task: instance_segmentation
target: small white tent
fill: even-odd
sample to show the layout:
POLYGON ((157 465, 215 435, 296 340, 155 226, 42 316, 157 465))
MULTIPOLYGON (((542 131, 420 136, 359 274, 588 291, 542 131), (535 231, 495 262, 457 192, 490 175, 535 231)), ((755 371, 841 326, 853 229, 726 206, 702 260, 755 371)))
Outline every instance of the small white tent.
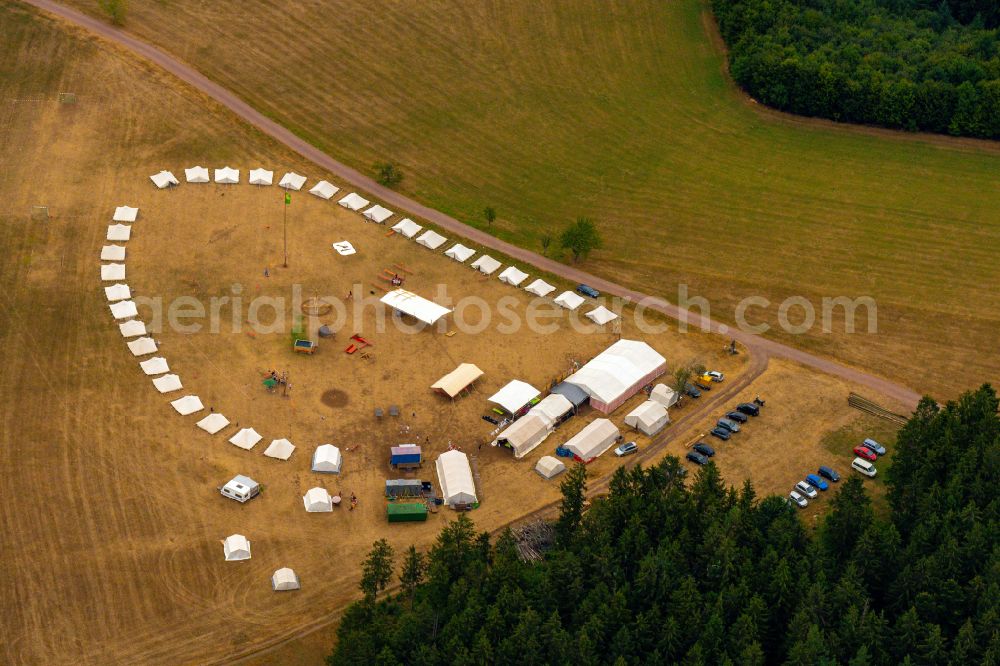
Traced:
POLYGON ((471 265, 471 267, 486 275, 490 275, 500 268, 502 262, 500 262, 488 255, 482 255, 471 265))
POLYGON ((392 227, 392 229, 406 238, 411 239, 424 228, 422 226, 417 224, 408 218, 405 218, 392 227))
POLYGON ((127 338, 146 335, 147 331, 144 322, 137 320, 130 320, 119 325, 120 331, 123 337, 127 338))
POLYGON ((554 299, 555 303, 568 310, 575 310, 584 302, 584 298, 571 291, 565 291, 554 299))
POLYGON ((269 186, 273 184, 273 171, 262 168, 259 168, 250 170, 248 183, 252 185, 263 186, 269 186))
POLYGON ((315 487, 307 491, 303 498, 303 504, 307 512, 332 512, 333 508, 332 498, 326 489, 319 487, 315 487))
POLYGON ((101 277, 102 281, 112 281, 125 279, 125 264, 110 263, 101 265, 101 277))
POLYGON ((194 167, 185 169, 186 182, 191 183, 209 183, 209 171, 206 167, 196 166, 194 167))
POLYGON ((669 423, 668 409, 656 401, 648 400, 640 405, 625 417, 625 424, 649 436, 656 434, 669 423))
POLYGON ((546 296, 556 289, 556 288, 540 279, 536 279, 525 288, 526 291, 540 297, 546 296))
POLYGON ((338 202, 340 205, 353 211, 357 211, 369 205, 370 202, 359 195, 355 193, 350 193, 338 202))
POLYGON ((281 460, 288 460, 296 448, 289 440, 282 438, 273 440, 264 452, 265 456, 281 460))
POLYGON ((182 384, 177 374, 167 374, 153 379, 152 382, 159 393, 167 393, 183 389, 182 384))
POLYGON ((156 187, 160 189, 164 189, 171 186, 179 185, 179 182, 172 172, 164 170, 151 176, 150 178, 156 187))
POLYGON ((433 250, 437 249, 447 242, 447 238, 446 238, 432 230, 426 230, 421 236, 416 239, 417 243, 433 250))
POLYGON ((157 346, 154 340, 149 337, 141 337, 127 343, 127 346, 134 356, 141 356, 157 352, 157 346))
POLYGON ((113 218, 113 221, 118 222, 135 222, 139 211, 138 207, 120 206, 116 208, 113 218))
POLYGON ((475 504, 477 500, 475 486, 468 458, 465 454, 457 450, 449 450, 439 456, 436 462, 437 473, 444 503, 450 506, 475 504))
POLYGON ((134 301, 130 300, 113 303, 109 306, 113 316, 116 320, 125 319, 137 316, 138 312, 134 301))
POLYGON ((131 298, 130 288, 125 284, 117 284, 105 288, 106 297, 109 302, 112 302, 124 300, 131 298))
POLYGON ((309 190, 309 193, 322 199, 327 200, 331 199, 340 189, 325 180, 322 180, 309 190))
POLYGON ((125 246, 115 245, 106 245, 102 247, 100 259, 103 261, 125 261, 126 251, 125 246))
POLYGON ((236 561, 249 560, 251 557, 250 542, 245 536, 238 534, 233 534, 225 539, 223 543, 224 547, 225 561, 236 561))
POLYGON ((677 392, 673 389, 661 383, 654 386, 649 397, 650 399, 655 401, 668 408, 676 404, 679 397, 677 392))
POLYGON ((290 568, 285 567, 275 571, 271 580, 273 591, 290 591, 301 589, 300 581, 296 573, 290 568))
POLYGON ((520 270, 513 266, 510 266, 503 271, 499 276, 499 280, 513 286, 517 286, 527 278, 528 274, 520 270))
POLYGON ((363 212, 363 216, 367 219, 378 224, 382 224, 393 215, 393 212, 380 205, 375 205, 363 212))
POLYGON ((584 315, 598 325, 603 325, 619 317, 618 315, 603 306, 599 306, 599 307, 587 313, 584 315))
POLYGON ((131 227, 129 225, 121 224, 108 225, 106 239, 109 241, 125 242, 129 240, 131 227))
POLYGON ((539 473, 544 479, 550 479, 566 470, 565 464, 557 458, 552 456, 543 456, 538 462, 535 467, 535 471, 539 473))
POLYGON ((253 448, 263 437, 252 428, 243 428, 228 440, 229 442, 242 449, 249 450, 253 448))
POLYGON ((214 179, 217 184, 239 184, 240 171, 227 166, 225 167, 215 169, 214 175, 214 179))
POLYGON ((223 415, 219 413, 211 413, 196 423, 197 427, 213 435, 217 433, 230 424, 230 421, 223 415))
POLYGON ((144 373, 148 376, 164 374, 170 371, 166 360, 162 357, 154 357, 141 362, 139 364, 144 373))
POLYGON ((331 444, 324 444, 317 447, 314 453, 312 461, 312 471, 322 473, 331 473, 340 474, 342 463, 342 455, 338 447, 331 444))
POLYGON ((183 416, 189 415, 196 412, 201 411, 204 407, 199 397, 194 395, 189 395, 173 401, 170 403, 178 413, 183 416))
POLYGON ((493 395, 488 398, 488 401, 498 405, 503 409, 511 414, 515 414, 522 409, 532 400, 540 394, 540 391, 525 382, 518 380, 513 380, 506 385, 493 395))
POLYGON ((446 256, 460 263, 464 263, 475 254, 475 250, 467 247, 459 243, 453 246, 445 252, 445 256, 446 256))
POLYGON ((306 177, 292 172, 288 172, 280 179, 278 186, 288 190, 298 191, 305 183, 307 179, 306 177))
POLYGON ((577 459, 586 463, 598 457, 608 450, 613 445, 620 435, 618 428, 609 419, 599 418, 589 424, 562 446, 571 451, 577 459))

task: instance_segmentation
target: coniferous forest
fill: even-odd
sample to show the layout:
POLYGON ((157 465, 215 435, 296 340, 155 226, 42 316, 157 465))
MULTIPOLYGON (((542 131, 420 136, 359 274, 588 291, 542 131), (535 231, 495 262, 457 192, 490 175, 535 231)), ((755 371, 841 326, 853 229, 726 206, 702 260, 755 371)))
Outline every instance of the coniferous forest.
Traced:
POLYGON ((736 82, 758 101, 784 111, 847 122, 982 138, 1000 139, 1000 3, 995 0, 711 0, 722 34, 729 48, 730 71, 736 82))
POLYGON ((728 489, 711 463, 687 480, 678 459, 669 458, 650 468, 618 469, 607 496, 586 506, 583 467, 570 470, 562 480, 563 501, 552 531, 552 545, 539 560, 524 562, 509 531, 491 540, 463 514, 444 527, 430 553, 393 553, 385 542, 377 543, 364 563, 363 599, 349 608, 341 624, 330 665, 593 664, 955 664, 1000 664, 1000 499, 1000 425, 996 392, 988 385, 942 407, 926 398, 899 434, 892 465, 886 473, 887 505, 875 510, 858 473, 848 472, 831 490, 830 510, 815 530, 807 529, 783 497, 758 497, 751 485, 728 489))

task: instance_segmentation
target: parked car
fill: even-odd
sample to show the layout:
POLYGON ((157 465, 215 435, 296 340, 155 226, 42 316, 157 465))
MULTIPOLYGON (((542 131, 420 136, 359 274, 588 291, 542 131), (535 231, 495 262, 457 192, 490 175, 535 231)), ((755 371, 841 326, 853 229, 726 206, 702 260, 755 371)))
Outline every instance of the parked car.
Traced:
POLYGON ((712 387, 711 386, 710 382, 706 382, 699 379, 694 380, 694 385, 699 389, 705 391, 710 391, 712 387))
POLYGON ((716 437, 724 441, 727 441, 731 438, 732 434, 728 429, 720 427, 714 427, 710 432, 711 435, 716 437))
POLYGON ((708 463, 708 458, 701 454, 695 451, 689 451, 686 456, 687 460, 688 460, 698 465, 704 465, 708 463))
POLYGON ((868 448, 862 445, 854 447, 853 452, 856 456, 865 460, 872 462, 876 461, 878 456, 875 452, 868 448))
POLYGON ((795 490, 799 492, 804 495, 810 499, 815 499, 818 495, 817 490, 809 485, 806 481, 800 481, 795 484, 795 490))
POLYGON ((685 392, 689 397, 696 398, 701 398, 701 392, 691 384, 686 384, 685 388, 685 392))
POLYGON ((738 423, 726 418, 722 418, 717 422, 717 426, 727 429, 732 432, 736 433, 740 431, 740 427, 738 423))
POLYGON ((714 449, 707 444, 703 442, 699 442, 693 446, 693 450, 694 450, 708 457, 713 457, 715 453, 714 449))
POLYGON ((637 453, 639 449, 635 441, 631 441, 626 443, 622 444, 615 448, 614 452, 617 457, 622 457, 637 453))
POLYGON ((825 491, 828 490, 829 486, 826 481, 819 476, 815 474, 808 474, 805 479, 807 483, 821 491, 825 491))
POLYGON ((580 284, 576 287, 576 291, 582 294, 591 298, 597 298, 601 295, 599 291, 585 284, 580 284))
POLYGON ((711 377, 713 382, 722 382, 724 379, 724 373, 717 371, 710 371, 705 374, 711 377))
POLYGON ((808 500, 800 494, 793 490, 789 495, 789 499, 793 502, 800 508, 804 508, 808 506, 808 500))
POLYGON ((739 423, 746 423, 748 420, 748 416, 738 411, 731 411, 726 414, 726 418, 728 418, 739 423))
POLYGON ((742 403, 737 406, 736 410, 740 412, 749 416, 759 416, 760 412, 759 406, 752 403, 742 403))
POLYGON ((818 471, 819 475, 833 482, 838 482, 840 479, 840 475, 836 471, 831 468, 827 466, 819 466, 818 471))
POLYGON ((885 455, 886 451, 885 447, 876 441, 870 438, 866 438, 862 445, 870 449, 874 452, 879 456, 885 455))
POLYGON ((851 467, 857 471, 869 477, 874 477, 877 473, 876 467, 867 460, 857 457, 851 462, 851 467))

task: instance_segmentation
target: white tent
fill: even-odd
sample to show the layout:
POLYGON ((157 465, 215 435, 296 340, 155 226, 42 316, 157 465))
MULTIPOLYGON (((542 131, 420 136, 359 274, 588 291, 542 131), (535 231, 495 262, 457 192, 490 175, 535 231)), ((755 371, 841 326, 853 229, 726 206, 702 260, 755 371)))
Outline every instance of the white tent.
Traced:
POLYGON ((461 244, 456 244, 444 253, 444 255, 459 262, 463 263, 473 256, 476 251, 461 244))
POLYGON ((520 270, 513 266, 510 266, 503 271, 499 276, 499 280, 513 286, 517 286, 527 278, 528 274, 520 270))
POLYGON ((304 507, 307 512, 332 512, 333 508, 332 498, 326 489, 319 487, 315 487, 307 491, 303 498, 304 507))
POLYGON ((227 166, 225 167, 215 169, 214 176, 215 182, 219 184, 239 184, 240 171, 227 166))
POLYGON ((356 254, 356 250, 352 244, 348 241, 340 241, 332 244, 333 249, 341 256, 347 256, 356 254))
POLYGON ((135 222, 139 211, 138 207, 120 206, 116 208, 113 218, 113 221, 118 222, 135 222))
POLYGON ((433 324, 443 316, 453 311, 404 289, 396 289, 385 294, 379 301, 398 311, 411 316, 426 324, 433 324))
POLYGON ((619 429, 609 419, 599 418, 589 424, 576 435, 566 442, 563 447, 569 450, 583 462, 588 462, 598 457, 608 450, 615 442, 619 436, 619 429))
POLYGON ((172 172, 164 170, 151 176, 150 178, 157 188, 162 189, 172 186, 180 185, 178 181, 172 172))
POLYGON ((324 444, 317 447, 313 456, 311 469, 315 472, 324 473, 340 473, 342 464, 342 455, 338 447, 331 444, 324 444))
POLYGON ((117 284, 105 288, 106 297, 109 302, 112 302, 124 300, 131 298, 130 288, 125 284, 117 284))
POLYGON ((467 363, 462 363, 454 370, 445 375, 431 386, 431 389, 447 396, 453 398, 479 378, 484 374, 482 370, 473 364, 467 363))
POLYGON ((649 436, 656 434, 669 423, 668 409, 658 402, 651 400, 647 400, 640 405, 625 417, 625 424, 638 430, 649 436))
POLYGON ((369 205, 370 202, 359 195, 355 193, 351 193, 338 201, 340 205, 353 211, 357 211, 369 205))
POLYGON ((528 414, 534 414, 542 418, 550 429, 561 421, 565 416, 573 411, 574 407, 572 402, 563 395, 554 393, 547 396, 529 410, 528 414))
POLYGON ((131 227, 128 225, 120 224, 108 225, 106 239, 109 241, 115 241, 124 242, 129 240, 131 227))
POLYGON ((225 556, 225 561, 236 561, 247 560, 251 558, 250 542, 245 536, 238 534, 233 534, 225 539, 223 543, 225 556))
POLYGON ((325 180, 322 180, 309 190, 310 193, 322 199, 327 200, 331 199, 340 189, 325 180))
POLYGON ((265 186, 269 186, 273 184, 273 171, 262 168, 259 168, 250 170, 248 183, 252 185, 265 186))
POLYGON ((574 310, 580 306, 584 302, 584 298, 571 291, 565 291, 554 299, 555 303, 568 310, 574 310))
POLYGON ((475 486, 468 458, 465 454, 457 450, 449 450, 439 456, 436 462, 437 473, 444 503, 450 506, 473 504, 477 502, 475 486))
POLYGON ((214 435, 224 428, 229 425, 230 421, 223 415, 219 413, 210 413, 210 414, 197 422, 196 425, 203 430, 214 435))
POLYGON ((125 261, 126 249, 124 246, 114 245, 107 245, 102 247, 100 259, 103 261, 125 261))
POLYGON ((666 370, 666 360, 647 344, 643 342, 623 339, 616 342, 565 380, 566 382, 580 387, 591 396, 590 404, 596 409, 608 414, 666 370))
POLYGON ((146 335, 147 331, 144 322, 137 320, 130 320, 119 325, 122 336, 126 338, 146 335))
POLYGON ((159 393, 167 393, 182 389, 182 384, 179 378, 176 374, 167 374, 153 379, 152 382, 159 393))
POLYGON ((263 437, 252 428, 243 428, 230 438, 229 442, 242 449, 249 450, 253 448, 263 437))
POLYGON ((112 281, 125 279, 125 264, 111 263, 113 264, 105 264, 101 265, 101 277, 102 281, 112 281))
POLYGON ((422 226, 417 224, 408 218, 405 218, 392 227, 393 230, 407 238, 411 239, 424 228, 422 226))
POLYGON ((196 412, 201 411, 204 407, 199 397, 194 395, 188 395, 171 402, 171 404, 178 413, 183 416, 189 415, 196 412))
POLYGON ((209 183, 209 169, 199 166, 194 167, 185 169, 186 182, 191 183, 209 183))
POLYGON ((661 383, 654 386, 650 394, 649 398, 668 408, 674 405, 678 402, 679 396, 675 390, 661 383))
POLYGON ((540 297, 546 296, 556 289, 556 288, 540 279, 536 279, 525 288, 526 291, 540 297))
POLYGON ((589 312, 584 315, 599 325, 603 325, 619 317, 618 315, 603 306, 599 306, 599 307, 589 312))
POLYGON ((273 440, 264 452, 264 455, 273 458, 283 460, 288 460, 296 448, 289 440, 283 438, 273 440))
POLYGON ((129 300, 113 303, 109 306, 112 314, 115 319, 126 319, 137 316, 137 309, 134 301, 129 300))
POLYGON ((482 255, 470 266, 473 268, 486 275, 490 275, 500 268, 502 264, 500 262, 488 255, 482 255))
POLYGON ((518 380, 513 380, 488 399, 488 401, 498 405, 511 414, 515 414, 519 411, 540 394, 540 391, 525 382, 518 380))
POLYGON ((285 567, 275 571, 271 579, 273 591, 289 591, 301 589, 300 581, 296 573, 290 568, 285 567))
POLYGON ((157 346, 154 340, 149 337, 141 337, 127 343, 128 347, 135 357, 157 352, 157 346))
POLYGON ((367 219, 378 224, 383 224, 387 219, 391 217, 394 213, 380 205, 375 205, 363 212, 363 216, 367 219))
POLYGON ((538 415, 529 412, 506 428, 496 437, 495 444, 512 449, 515 458, 520 459, 535 448, 550 434, 551 430, 545 420, 538 415))
POLYGON ((306 177, 292 172, 287 172, 281 179, 278 184, 281 187, 288 190, 298 191, 305 183, 307 179, 306 177))
POLYGON ((140 367, 147 376, 158 375, 169 372, 169 368, 166 360, 162 357, 154 357, 139 363, 140 367))
POLYGON ((446 238, 432 230, 426 230, 421 236, 416 239, 417 243, 433 250, 437 249, 447 242, 446 238))
POLYGON ((565 464, 557 458, 552 456, 543 456, 538 462, 535 467, 535 471, 539 473, 544 479, 550 479, 566 470, 565 464))

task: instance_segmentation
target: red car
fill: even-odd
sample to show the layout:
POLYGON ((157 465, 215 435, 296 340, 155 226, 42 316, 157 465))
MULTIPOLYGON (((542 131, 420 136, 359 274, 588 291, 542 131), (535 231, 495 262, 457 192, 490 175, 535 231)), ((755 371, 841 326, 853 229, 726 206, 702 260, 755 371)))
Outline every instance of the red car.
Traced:
POLYGON ((864 446, 859 445, 853 448, 854 454, 870 462, 873 462, 877 460, 877 455, 871 450, 864 446))

